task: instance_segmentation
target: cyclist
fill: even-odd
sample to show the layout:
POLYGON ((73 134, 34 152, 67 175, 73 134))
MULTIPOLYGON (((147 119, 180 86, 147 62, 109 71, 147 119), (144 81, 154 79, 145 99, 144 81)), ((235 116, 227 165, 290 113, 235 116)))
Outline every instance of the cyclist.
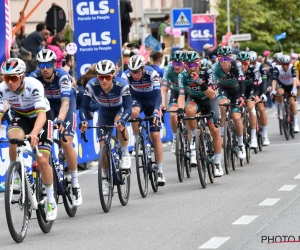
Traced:
MULTIPOLYGON (((99 104, 99 110, 98 125, 116 125, 117 130, 121 131, 125 130, 125 137, 128 138, 128 131, 126 127, 126 123, 131 114, 131 103, 129 87, 126 81, 119 77, 115 77, 115 66, 113 62, 109 60, 101 60, 96 65, 95 70, 97 74, 97 77, 92 79, 87 83, 85 91, 79 111, 81 122, 81 132, 86 131, 88 124, 87 112, 90 103, 93 97, 99 104)), ((119 132, 118 137, 120 141, 122 149, 122 169, 130 170, 131 165, 131 160, 128 149, 128 141, 125 141, 119 132)), ((97 134, 100 144, 100 148, 103 146, 104 142, 103 132, 100 128, 97 132, 97 134)), ((103 167, 102 175, 103 179, 107 177, 107 167, 103 167)), ((108 188, 107 183, 104 182, 104 188, 105 192, 108 192, 108 188)))
MULTIPOLYGON (((164 68, 164 73, 162 81, 161 89, 162 95, 162 109, 166 109, 166 93, 168 89, 168 85, 170 81, 171 83, 171 93, 168 106, 168 110, 177 110, 177 101, 179 94, 179 90, 178 77, 181 72, 185 70, 184 67, 183 59, 184 53, 180 50, 173 52, 173 53, 171 57, 172 64, 170 64, 164 68)), ((176 143, 177 118, 177 115, 174 113, 170 113, 170 125, 172 130, 173 136, 172 149, 171 147, 172 153, 175 153, 176 143)))
MULTIPOLYGON (((185 109, 187 116, 194 116, 200 112, 204 115, 214 111, 218 124, 220 121, 220 114, 216 96, 216 87, 214 84, 213 79, 212 70, 206 67, 201 67, 200 54, 194 51, 190 51, 185 54, 184 59, 186 70, 180 73, 178 78, 179 90, 180 95, 178 99, 179 117, 183 117, 184 99, 185 94, 189 95, 185 105, 185 109)), ((208 127, 213 138, 215 157, 215 176, 219 177, 223 175, 223 170, 221 166, 221 162, 222 140, 220 134, 220 129, 215 127, 213 118, 208 120, 208 127)), ((195 138, 197 130, 197 124, 196 120, 187 120, 187 125, 191 132, 192 138, 190 146, 191 152, 191 162, 192 166, 196 166, 195 138)))
MULTIPOLYGON (((46 220, 51 221, 55 220, 57 216, 57 205, 53 193, 53 173, 49 163, 49 155, 51 154, 52 142, 52 117, 48 100, 45 98, 43 85, 37 80, 30 77, 25 77, 26 66, 22 60, 17 58, 11 58, 2 63, 1 68, 1 73, 5 79, 0 85, 0 123, 3 117, 4 101, 8 101, 15 114, 10 124, 8 132, 8 137, 22 140, 26 137, 31 137, 31 147, 33 148, 37 145, 42 157, 37 157, 36 159, 39 169, 42 174, 42 181, 45 187, 47 198, 47 207, 46 220)), ((16 145, 10 144, 9 147, 9 154, 11 162, 16 160, 16 145)), ((16 171, 16 178, 14 184, 14 190, 21 190, 21 182, 20 177, 16 171)))
MULTIPOLYGON (((213 68, 214 80, 218 82, 218 97, 219 104, 229 103, 227 102, 236 103, 239 99, 240 103, 240 107, 244 105, 245 83, 245 77, 243 72, 241 63, 232 60, 231 56, 232 52, 231 48, 227 46, 221 46, 217 52, 219 59, 215 64, 213 68)), ((239 148, 238 157, 243 160, 246 157, 245 148, 243 141, 243 127, 240 110, 239 108, 232 108, 232 117, 235 129, 236 134, 238 138, 238 144, 239 148)), ((226 111, 225 107, 220 107, 221 115, 221 137, 224 133, 224 127, 226 116, 226 111)))
MULTIPOLYGON (((135 55, 130 58, 128 64, 128 69, 122 74, 122 78, 126 80, 130 87, 131 96, 132 104, 132 118, 137 118, 140 113, 144 111, 145 116, 153 116, 153 120, 151 125, 150 130, 151 137, 153 141, 155 154, 158 168, 158 185, 164 186, 166 181, 164 176, 162 167, 163 157, 163 151, 162 142, 160 136, 160 108, 162 101, 161 90, 159 80, 159 76, 155 69, 150 66, 145 65, 145 60, 143 56, 139 55, 135 55)), ((137 123, 132 123, 131 125, 136 141, 136 138, 139 132, 137 123)))
POLYGON ((260 114, 260 119, 262 127, 263 146, 268 146, 270 143, 268 136, 267 129, 268 121, 268 117, 265 110, 265 106, 264 104, 267 100, 267 98, 265 94, 267 90, 268 81, 267 72, 264 64, 261 63, 257 61, 258 56, 256 52, 254 51, 249 51, 250 59, 250 63, 256 67, 258 71, 257 71, 259 79, 259 95, 256 99, 258 110, 260 114))
MULTIPOLYGON (((297 81, 296 70, 294 66, 290 62, 291 60, 289 55, 283 55, 280 59, 281 65, 275 67, 273 74, 272 90, 271 95, 277 94, 281 95, 288 92, 289 97, 289 101, 291 106, 291 110, 294 117, 294 132, 297 133, 299 132, 299 126, 297 120, 297 108, 296 103, 294 97, 297 96, 297 81)), ((283 97, 275 97, 275 103, 279 106, 280 110, 280 119, 284 119, 282 116, 284 107, 283 101, 283 97)))
POLYGON ((73 138, 75 134, 76 124, 76 101, 75 94, 72 89, 70 76, 62 69, 56 68, 56 56, 54 52, 50 50, 45 49, 38 52, 36 57, 38 64, 39 70, 32 72, 30 76, 36 78, 43 84, 46 96, 50 103, 52 115, 52 117, 56 117, 54 123, 59 129, 60 133, 64 133, 67 143, 62 140, 60 142, 66 157, 66 161, 72 177, 72 204, 75 206, 80 206, 82 202, 81 188, 78 182, 77 167, 77 156, 72 144, 73 144, 73 138))

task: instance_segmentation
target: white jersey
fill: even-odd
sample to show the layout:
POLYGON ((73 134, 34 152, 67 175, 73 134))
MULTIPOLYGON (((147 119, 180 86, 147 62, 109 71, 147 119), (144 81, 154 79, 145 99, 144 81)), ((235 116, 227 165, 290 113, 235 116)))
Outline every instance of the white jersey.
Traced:
POLYGON ((281 65, 276 65, 273 71, 273 80, 275 80, 279 82, 281 84, 287 86, 289 86, 293 84, 293 80, 298 78, 296 76, 296 71, 295 67, 291 64, 290 64, 287 71, 284 71, 281 65))
POLYGON ((0 83, 0 115, 4 115, 4 101, 8 101, 12 109, 19 114, 31 118, 36 117, 38 112, 46 112, 50 110, 50 106, 48 101, 45 97, 44 90, 42 83, 36 79, 31 77, 25 77, 21 86, 17 92, 10 91, 5 82, 0 83))

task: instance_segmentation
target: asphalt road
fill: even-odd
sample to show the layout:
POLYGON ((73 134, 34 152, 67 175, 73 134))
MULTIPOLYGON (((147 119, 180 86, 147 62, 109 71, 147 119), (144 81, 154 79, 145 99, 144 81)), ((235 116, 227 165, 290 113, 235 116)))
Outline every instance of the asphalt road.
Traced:
POLYGON ((164 147, 164 171, 167 182, 166 186, 159 188, 158 193, 153 193, 151 188, 146 199, 140 196, 137 184, 134 164, 132 160, 132 178, 130 200, 127 206, 123 207, 119 202, 117 194, 113 197, 113 204, 109 213, 103 213, 100 203, 98 193, 96 168, 92 167, 88 170, 81 172, 79 178, 82 189, 84 202, 74 218, 69 218, 64 209, 63 204, 59 205, 58 217, 49 234, 42 234, 36 219, 30 221, 27 235, 23 243, 19 244, 14 243, 9 233, 5 218, 3 194, 0 194, 0 249, 115 249, 130 250, 141 249, 145 250, 194 249, 247 249, 251 250, 268 249, 300 249, 300 242, 293 242, 266 244, 283 240, 283 236, 290 236, 286 240, 299 240, 300 209, 299 192, 300 175, 299 158, 300 134, 296 135, 295 139, 288 141, 283 136, 279 136, 277 120, 273 110, 268 110, 269 118, 269 137, 272 145, 263 148, 263 152, 256 155, 252 154, 252 162, 242 167, 238 167, 236 171, 217 179, 214 184, 209 184, 206 189, 201 188, 196 169, 193 170, 191 179, 185 178, 183 183, 179 183, 176 170, 175 157, 170 152, 170 147, 164 147))

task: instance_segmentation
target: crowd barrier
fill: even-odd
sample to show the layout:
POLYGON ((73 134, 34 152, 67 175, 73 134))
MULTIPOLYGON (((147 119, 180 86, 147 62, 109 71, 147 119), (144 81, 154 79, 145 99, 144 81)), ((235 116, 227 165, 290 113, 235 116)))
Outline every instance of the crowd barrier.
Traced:
MULTIPOLYGON (((82 164, 86 163, 90 161, 97 160, 100 149, 97 140, 97 136, 96 129, 91 129, 87 130, 86 135, 88 142, 86 143, 81 139, 80 132, 78 128, 78 125, 81 121, 77 119, 77 127, 73 142, 73 146, 77 154, 78 160, 78 164, 82 164)), ((10 163, 9 154, 9 143, 0 143, 0 183, 5 182, 5 176, 10 163)), ((165 124, 162 124, 161 137, 163 142, 172 141, 172 134, 169 122, 169 115, 167 112, 165 115, 165 124)), ((7 138, 7 122, 3 120, 0 130, 0 139, 4 139, 7 138)), ((131 127, 129 123, 126 125, 130 135, 129 142, 129 150, 131 151, 133 147, 133 135, 131 127)), ((94 112, 93 120, 88 121, 90 126, 96 126, 98 119, 98 113, 94 112)), ((26 166, 31 166, 32 162, 32 158, 24 155, 24 162, 26 166)), ((55 155, 57 155, 58 149, 57 145, 55 144, 52 149, 55 155)), ((57 130, 54 131, 54 136, 57 136, 57 130)), ((26 148, 30 149, 28 142, 26 148)), ((77 110, 77 117, 79 116, 77 110)), ((140 115, 143 117, 143 114, 140 115)))

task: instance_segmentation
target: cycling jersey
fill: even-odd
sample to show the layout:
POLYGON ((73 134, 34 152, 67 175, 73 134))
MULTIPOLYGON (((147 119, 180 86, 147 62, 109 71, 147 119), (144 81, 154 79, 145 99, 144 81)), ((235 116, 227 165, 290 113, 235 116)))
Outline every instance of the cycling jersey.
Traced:
MULTIPOLYGON (((176 73, 172 64, 169 65, 168 65, 164 68, 164 72, 162 82, 162 86, 167 87, 168 87, 169 81, 171 84, 171 89, 177 91, 178 93, 179 89, 178 78, 179 74, 176 73)), ((184 71, 181 72, 185 72, 185 69, 184 71)))
POLYGON ((248 71, 244 71, 246 88, 245 93, 245 97, 250 98, 252 98, 252 95, 259 95, 260 91, 259 85, 260 85, 259 79, 260 73, 259 75, 259 70, 256 66, 250 65, 247 70, 248 71))
POLYGON ((268 86, 266 85, 268 85, 267 80, 268 80, 267 76, 267 72, 265 68, 265 65, 259 62, 257 62, 256 65, 255 65, 258 70, 259 79, 259 83, 260 89, 259 87, 259 92, 258 94, 260 95, 265 94, 268 86))
POLYGON ((33 78, 29 77, 25 77, 20 87, 17 92, 10 91, 6 83, 2 82, 0 85, 0 116, 4 116, 4 100, 8 101, 12 109, 17 113, 23 116, 27 117, 32 118, 36 117, 38 112, 45 112, 51 109, 48 101, 45 97, 44 90, 41 82, 33 78))
MULTIPOLYGON (((179 74, 178 81, 178 85, 179 95, 183 95, 188 94, 194 98, 198 99, 199 100, 203 100, 207 98, 205 94, 201 89, 200 85, 198 85, 187 71, 184 71, 179 74)), ((201 68, 200 70, 199 77, 200 77, 202 81, 204 81, 207 86, 211 88, 216 89, 216 87, 213 81, 212 70, 208 68, 201 68)))
POLYGON ((121 109, 123 109, 121 120, 125 122, 130 118, 131 112, 131 103, 129 87, 126 81, 119 77, 113 78, 113 87, 107 94, 101 87, 98 79, 94 78, 89 81, 86 86, 85 92, 83 96, 82 101, 80 108, 80 118, 83 122, 87 120, 87 112, 91 98, 95 97, 94 98, 99 104, 99 117, 103 114, 107 114, 117 112, 121 109))
POLYGON ((45 81, 42 75, 40 70, 35 70, 37 71, 32 72, 30 76, 35 78, 39 80, 43 85, 44 86, 45 94, 50 103, 52 109, 54 106, 59 107, 61 106, 61 100, 64 99, 74 99, 75 97, 74 93, 72 89, 71 79, 68 73, 66 72, 62 69, 54 69, 54 78, 52 82, 50 83, 45 81))
POLYGON ((273 74, 273 80, 277 81, 279 84, 283 85, 288 86, 293 84, 293 80, 296 79, 297 79, 296 74, 296 70, 294 66, 293 65, 289 65, 289 67, 287 71, 285 72, 282 67, 281 65, 277 65, 274 69, 273 74))
POLYGON ((129 84, 130 88, 130 92, 133 100, 136 100, 153 104, 154 108, 158 110, 160 109, 161 101, 162 101, 161 96, 160 84, 159 80, 159 76, 155 69, 149 66, 145 66, 145 71, 141 79, 142 80, 136 81, 134 80, 130 73, 130 70, 126 70, 122 75, 122 78, 129 84))
POLYGON ((296 73, 298 76, 299 77, 300 76, 299 72, 300 74, 300 62, 298 59, 294 64, 294 65, 296 72, 296 73))

